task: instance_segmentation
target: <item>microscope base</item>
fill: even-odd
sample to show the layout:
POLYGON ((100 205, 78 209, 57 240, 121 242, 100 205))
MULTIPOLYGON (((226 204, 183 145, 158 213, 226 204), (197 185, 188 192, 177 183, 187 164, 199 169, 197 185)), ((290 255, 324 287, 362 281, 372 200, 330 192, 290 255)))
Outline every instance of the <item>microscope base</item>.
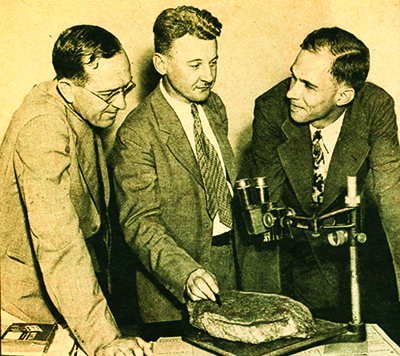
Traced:
POLYGON ((350 321, 348 324, 348 330, 344 333, 340 335, 336 336, 331 339, 329 339, 329 343, 336 343, 357 342, 362 342, 366 340, 366 327, 364 323, 356 324, 352 324, 350 321))

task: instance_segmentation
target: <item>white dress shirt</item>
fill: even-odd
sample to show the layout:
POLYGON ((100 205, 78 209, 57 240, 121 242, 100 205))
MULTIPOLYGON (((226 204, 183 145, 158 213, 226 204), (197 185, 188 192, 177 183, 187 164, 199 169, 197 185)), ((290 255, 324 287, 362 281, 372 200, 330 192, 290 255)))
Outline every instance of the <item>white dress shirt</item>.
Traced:
MULTIPOLYGON (((191 112, 191 108, 190 104, 182 102, 170 96, 167 92, 164 86, 163 80, 161 80, 160 85, 161 92, 169 104, 175 112, 181 123, 192 148, 194 154, 197 159, 197 155, 195 147, 194 127, 194 120, 191 112)), ((202 105, 196 104, 198 109, 203 131, 206 136, 214 147, 218 154, 226 178, 226 170, 220 148, 203 109, 202 105)), ((216 236, 231 230, 231 229, 220 222, 219 215, 217 212, 213 222, 213 236, 216 236)), ((231 184, 227 181, 231 193, 233 196, 233 190, 231 184)))
POLYGON ((310 127, 311 139, 313 138, 315 132, 319 130, 321 132, 322 140, 322 148, 324 156, 324 161, 322 164, 324 168, 323 173, 324 178, 326 179, 330 163, 333 153, 336 144, 339 136, 345 114, 345 110, 340 117, 336 121, 330 125, 322 129, 317 129, 311 124, 308 126, 310 127))

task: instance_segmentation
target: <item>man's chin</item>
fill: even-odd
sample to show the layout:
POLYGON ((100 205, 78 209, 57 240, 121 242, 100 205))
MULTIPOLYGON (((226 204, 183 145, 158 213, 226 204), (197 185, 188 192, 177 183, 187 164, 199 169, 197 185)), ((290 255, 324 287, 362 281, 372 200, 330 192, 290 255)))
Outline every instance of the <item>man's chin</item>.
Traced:
POLYGON ((104 117, 104 114, 101 119, 98 121, 96 126, 100 128, 108 128, 112 126, 115 123, 116 119, 116 115, 104 117))
POLYGON ((296 107, 297 108, 291 108, 290 112, 290 116, 292 119, 293 120, 298 123, 305 123, 309 121, 307 115, 304 115, 304 110, 300 110, 300 109, 296 107))
POLYGON ((291 114, 290 117, 291 115, 292 120, 296 122, 301 124, 303 123, 307 123, 309 122, 308 118, 300 115, 291 114))
POLYGON ((210 95, 211 90, 205 90, 200 93, 195 93, 197 94, 192 96, 191 101, 196 102, 202 102, 207 100, 210 95))

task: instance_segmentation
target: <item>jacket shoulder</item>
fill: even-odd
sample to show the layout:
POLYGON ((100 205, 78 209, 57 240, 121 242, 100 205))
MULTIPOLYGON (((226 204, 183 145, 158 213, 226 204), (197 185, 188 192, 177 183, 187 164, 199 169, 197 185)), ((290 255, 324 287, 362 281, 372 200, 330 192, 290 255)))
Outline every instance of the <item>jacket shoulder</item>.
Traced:
POLYGON ((208 99, 207 100, 207 105, 208 105, 217 109, 220 109, 225 110, 225 106, 222 100, 219 95, 214 92, 210 92, 210 95, 208 99))
POLYGON ((394 102, 394 101, 390 94, 382 88, 375 84, 370 82, 366 82, 357 93, 355 100, 357 102, 361 102, 364 104, 375 104, 378 102, 394 102))
POLYGON ((256 100, 256 105, 262 106, 272 101, 278 104, 281 103, 283 104, 286 103, 286 95, 289 89, 290 85, 290 78, 286 78, 286 79, 280 82, 264 93, 259 96, 256 100))
POLYGON ((24 99, 20 107, 15 112, 11 120, 7 130, 4 136, 2 147, 2 151, 6 149, 5 146, 10 147, 14 145, 18 137, 22 135, 26 137, 30 137, 30 141, 34 141, 35 137, 44 138, 55 132, 62 132, 65 136, 68 130, 68 126, 66 116, 66 109, 64 105, 51 95, 43 88, 51 82, 46 82, 34 86, 33 88, 24 99))
POLYGON ((19 109, 15 112, 15 116, 21 113, 25 114, 29 117, 33 117, 41 115, 46 115, 50 113, 55 113, 56 115, 60 113, 65 115, 65 105, 58 99, 51 94, 51 90, 52 82, 46 82, 35 85, 31 90, 24 99, 19 109))
POLYGON ((117 131, 117 136, 122 135, 127 132, 139 130, 145 130, 149 125, 149 120, 155 116, 154 110, 152 106, 152 102, 154 95, 154 90, 140 103, 135 108, 130 111, 120 126, 117 131))
POLYGON ((274 123, 279 126, 289 117, 289 102, 286 95, 290 87, 290 78, 287 78, 276 85, 269 90, 258 97, 255 102, 254 112, 255 122, 264 121, 269 121, 274 123))
POLYGON ((375 121, 379 120, 383 117, 389 115, 395 119, 394 102, 393 98, 382 88, 370 82, 366 82, 357 93, 349 108, 352 115, 356 117, 360 120, 362 119, 375 121))

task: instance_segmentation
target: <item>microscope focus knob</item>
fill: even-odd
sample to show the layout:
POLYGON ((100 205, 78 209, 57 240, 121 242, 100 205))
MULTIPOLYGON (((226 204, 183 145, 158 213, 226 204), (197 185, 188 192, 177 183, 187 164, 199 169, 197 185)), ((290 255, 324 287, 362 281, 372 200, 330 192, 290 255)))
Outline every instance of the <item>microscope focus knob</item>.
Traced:
POLYGON ((334 231, 328 234, 328 240, 331 246, 340 246, 344 244, 348 241, 348 234, 346 231, 342 230, 336 230, 338 231, 334 231))
POLYGON ((264 213, 263 220, 264 226, 268 228, 272 228, 274 225, 275 221, 275 217, 270 213, 266 213, 265 215, 264 213))
POLYGON ((367 241, 367 235, 364 233, 358 233, 357 235, 356 233, 356 238, 358 242, 363 244, 364 243, 367 241))

